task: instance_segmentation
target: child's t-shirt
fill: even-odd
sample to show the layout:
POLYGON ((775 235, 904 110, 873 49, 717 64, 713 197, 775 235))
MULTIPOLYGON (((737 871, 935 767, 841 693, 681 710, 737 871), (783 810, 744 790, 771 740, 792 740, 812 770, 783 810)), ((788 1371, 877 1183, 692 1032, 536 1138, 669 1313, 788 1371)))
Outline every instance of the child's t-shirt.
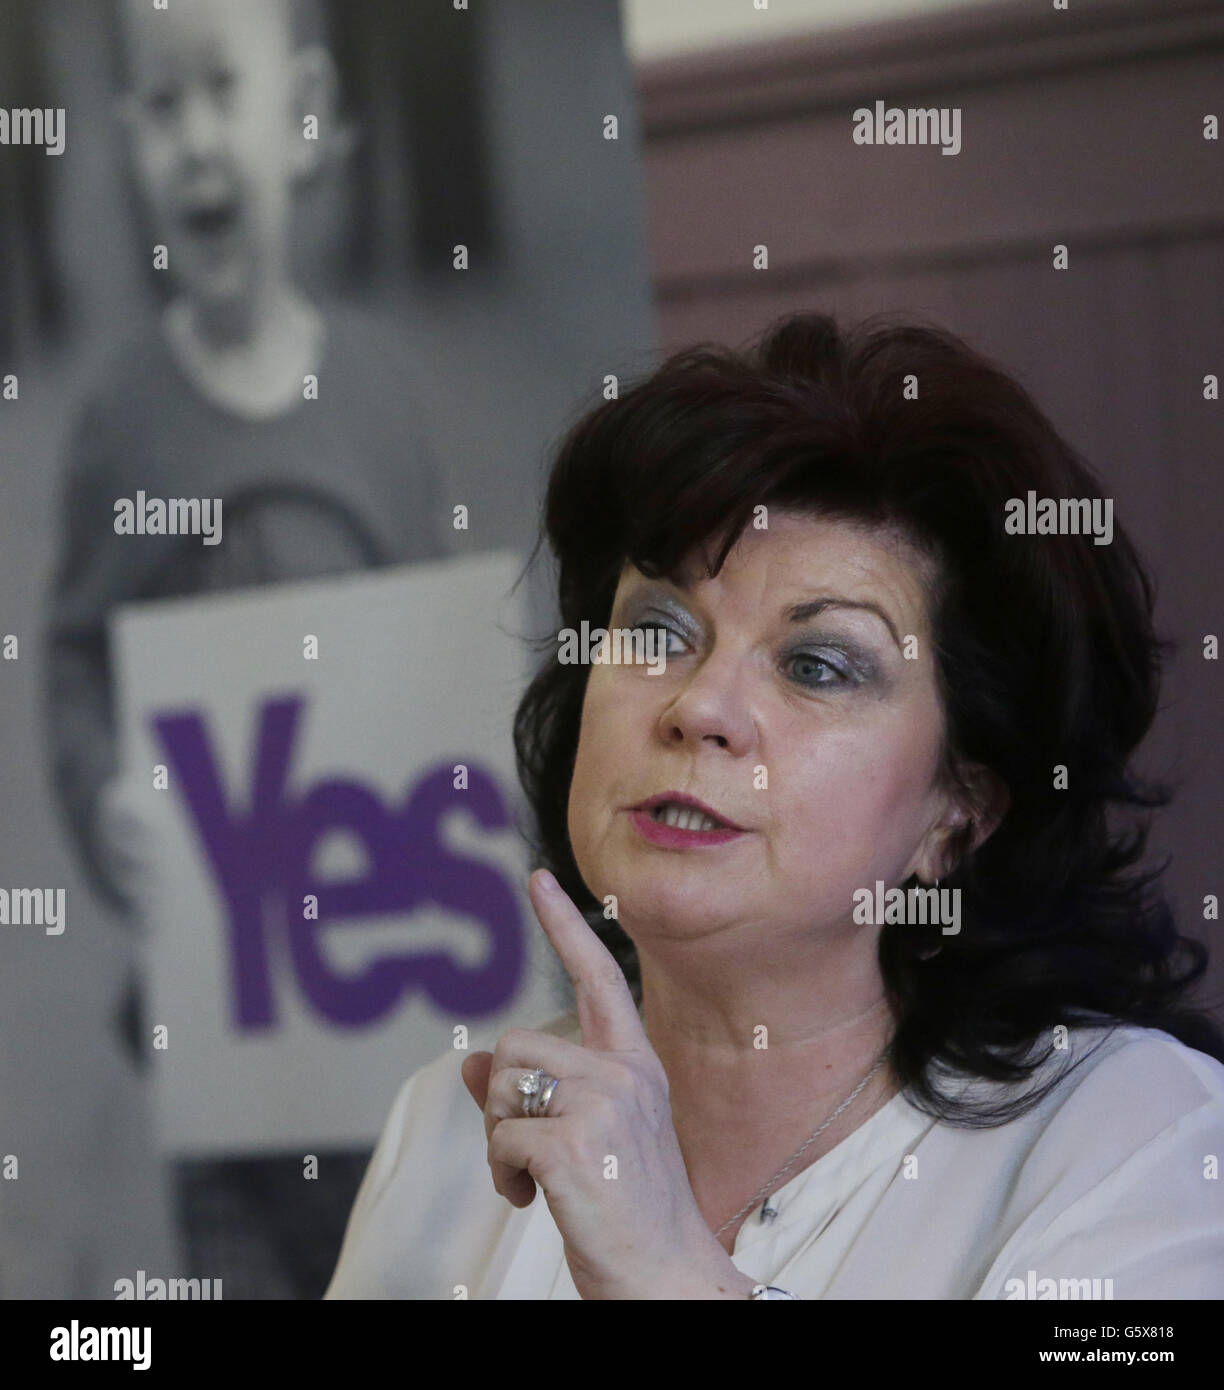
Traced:
POLYGON ((94 833, 96 797, 117 766, 106 617, 121 602, 317 577, 360 568, 441 558, 448 554, 440 478, 424 409, 420 367, 400 328, 356 304, 330 303, 321 307, 325 327, 315 400, 304 398, 287 413, 264 422, 240 418, 210 401, 188 380, 159 325, 140 331, 110 355, 74 418, 61 490, 62 541, 49 622, 45 712, 60 804, 94 886, 113 903, 123 905, 94 833), (120 535, 115 532, 115 503, 143 491, 147 498, 222 498, 222 543, 207 546, 200 535, 120 535))

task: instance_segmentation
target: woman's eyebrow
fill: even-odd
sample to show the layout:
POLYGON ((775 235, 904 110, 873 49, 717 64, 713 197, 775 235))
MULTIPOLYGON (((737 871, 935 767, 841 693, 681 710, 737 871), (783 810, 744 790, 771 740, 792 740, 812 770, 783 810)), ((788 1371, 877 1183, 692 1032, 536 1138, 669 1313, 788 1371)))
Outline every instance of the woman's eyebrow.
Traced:
MULTIPOLYGON (((784 618, 790 625, 803 622, 828 608, 845 608, 860 609, 873 613, 884 622, 899 649, 904 649, 893 622, 881 606, 871 601, 856 601, 837 596, 827 595, 804 601, 785 610, 784 618)), ((646 580, 634 582, 629 592, 643 589, 648 592, 652 584, 661 584, 685 594, 689 593, 689 586, 677 580, 646 580)))
POLYGON ((824 596, 790 607, 784 614, 786 621, 790 623, 799 623, 817 615, 827 608, 851 608, 864 610, 873 613, 881 619, 888 628, 898 648, 903 648, 893 623, 885 611, 876 602, 856 601, 833 596, 824 596))

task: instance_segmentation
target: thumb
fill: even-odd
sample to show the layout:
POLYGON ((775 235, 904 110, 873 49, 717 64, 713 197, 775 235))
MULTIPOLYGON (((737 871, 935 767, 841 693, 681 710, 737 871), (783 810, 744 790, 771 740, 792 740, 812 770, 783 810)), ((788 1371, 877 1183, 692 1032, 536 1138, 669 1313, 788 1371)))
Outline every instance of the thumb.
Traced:
POLYGON ((461 1076, 478 1109, 483 1113, 486 1104, 493 1054, 485 1050, 470 1054, 464 1061, 461 1068, 461 1076))

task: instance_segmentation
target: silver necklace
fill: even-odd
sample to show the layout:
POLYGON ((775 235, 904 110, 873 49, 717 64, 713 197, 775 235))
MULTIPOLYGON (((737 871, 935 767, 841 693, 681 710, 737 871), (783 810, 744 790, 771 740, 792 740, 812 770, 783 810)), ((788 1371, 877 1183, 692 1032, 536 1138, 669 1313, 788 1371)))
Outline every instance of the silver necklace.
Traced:
POLYGON ((804 1143, 783 1168, 770 1179, 754 1196, 748 1204, 720 1227, 715 1236, 719 1236, 730 1226, 754 1209, 758 1201, 772 1189, 779 1178, 792 1167, 804 1151, 846 1108, 862 1091, 885 1062, 883 1055, 864 1078, 837 1108, 804 1143))

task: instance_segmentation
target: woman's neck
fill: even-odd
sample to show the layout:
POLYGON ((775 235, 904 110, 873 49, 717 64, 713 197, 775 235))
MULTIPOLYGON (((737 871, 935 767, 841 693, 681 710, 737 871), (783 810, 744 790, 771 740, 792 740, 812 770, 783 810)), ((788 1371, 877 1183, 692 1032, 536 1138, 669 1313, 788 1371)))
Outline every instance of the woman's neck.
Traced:
MULTIPOLYGON (((719 1002, 678 985, 643 963, 642 1016, 647 1035, 668 1076, 672 1117, 694 1194, 713 1229, 740 1211, 868 1076, 887 1048, 896 1022, 880 981, 864 980, 853 1000, 848 989, 836 1003, 815 987, 812 1000, 791 997, 754 1007, 750 990, 741 989, 734 1000, 719 1002)), ((850 1105, 811 1143, 777 1185, 782 1186, 846 1138, 895 1095, 899 1087, 887 1063, 875 1073, 850 1105)))

